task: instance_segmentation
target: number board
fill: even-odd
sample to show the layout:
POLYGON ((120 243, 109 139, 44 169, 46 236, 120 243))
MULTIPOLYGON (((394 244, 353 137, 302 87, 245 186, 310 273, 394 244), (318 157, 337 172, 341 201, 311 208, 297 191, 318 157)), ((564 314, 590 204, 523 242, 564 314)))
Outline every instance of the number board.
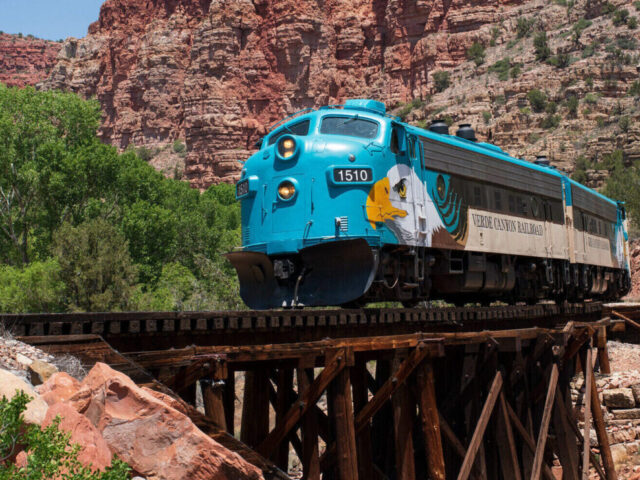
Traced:
POLYGON ((249 183, 248 179, 246 179, 242 181, 237 183, 236 188, 236 195, 237 197, 241 197, 247 195, 249 192, 249 183))
POLYGON ((336 183, 370 183, 373 179, 373 172, 371 168, 334 168, 333 173, 333 181, 336 183))

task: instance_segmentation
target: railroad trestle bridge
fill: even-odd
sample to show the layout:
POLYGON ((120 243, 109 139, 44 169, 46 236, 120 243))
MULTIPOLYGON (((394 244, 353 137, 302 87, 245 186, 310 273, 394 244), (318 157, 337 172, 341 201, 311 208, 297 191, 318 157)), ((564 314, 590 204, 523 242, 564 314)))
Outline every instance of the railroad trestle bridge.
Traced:
POLYGON ((128 375, 138 383, 168 394, 181 401, 194 422, 206 433, 263 470, 266 478, 285 478, 295 456, 306 480, 399 479, 555 479, 552 469, 561 470, 563 479, 580 479, 592 467, 602 479, 617 479, 594 378, 594 367, 608 374, 607 336, 623 330, 626 324, 639 329, 640 306, 584 304, 416 309, 300 310, 217 312, 0 315, 0 321, 21 340, 54 354, 66 353, 79 357, 87 367, 101 360, 128 375), (580 370, 585 376, 584 429, 578 429, 576 408, 569 392, 569 381, 580 370), (195 408, 198 385, 203 398, 204 414, 195 408), (596 430, 598 445, 590 445, 589 424, 596 430))

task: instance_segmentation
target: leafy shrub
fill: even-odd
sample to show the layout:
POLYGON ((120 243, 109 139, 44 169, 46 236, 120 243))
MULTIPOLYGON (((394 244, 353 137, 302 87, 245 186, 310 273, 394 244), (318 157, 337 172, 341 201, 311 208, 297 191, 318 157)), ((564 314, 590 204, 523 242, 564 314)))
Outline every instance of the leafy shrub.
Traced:
POLYGON ((630 36, 621 36, 616 39, 616 43, 619 48, 625 50, 635 50, 637 47, 637 42, 635 38, 630 36))
POLYGON ((535 18, 519 17, 517 21, 516 30, 518 39, 523 38, 529 36, 532 31, 535 24, 535 18))
POLYGON ((587 104, 593 105, 598 103, 598 97, 597 95, 590 92, 585 95, 584 100, 587 104))
POLYGON ((546 106, 545 108, 545 112, 549 114, 555 114, 557 111, 557 104, 553 101, 549 101, 546 106))
POLYGON ((186 152, 186 145, 180 140, 178 139, 173 142, 173 147, 172 145, 173 151, 174 153, 181 154, 186 152))
POLYGON ((584 47, 581 56, 583 59, 586 58, 593 56, 595 53, 599 44, 596 40, 590 44, 584 47))
POLYGON ((606 2, 603 6, 603 13, 606 14, 610 14, 615 12, 617 8, 615 5, 610 2, 606 2))
POLYGON ((627 22, 627 25, 629 29, 633 30, 637 28, 638 24, 637 18, 635 17, 630 17, 627 22))
POLYGON ((400 118, 404 120, 409 113, 415 109, 423 107, 425 102, 419 98, 414 98, 414 99, 401 106, 397 114, 400 118))
POLYGON ((573 26, 572 29, 574 33, 574 39, 575 41, 579 40, 579 39, 581 35, 584 30, 592 25, 592 21, 588 20, 584 18, 580 18, 573 26))
POLYGON ((531 114, 531 108, 529 107, 520 107, 519 110, 521 113, 527 116, 531 114))
POLYGON ((628 95, 635 97, 640 97, 640 80, 635 80, 629 88, 628 91, 628 95))
POLYGON ((468 59, 473 61, 478 66, 484 63, 486 54, 483 45, 477 42, 474 42, 471 47, 467 49, 466 55, 468 59))
POLYGON ((448 71, 437 71, 433 73, 433 79, 436 91, 441 92, 445 90, 449 87, 450 83, 450 75, 448 71))
POLYGON ((499 26, 495 26, 492 28, 491 35, 490 46, 492 46, 492 47, 496 45, 496 41, 499 37, 501 32, 501 28, 499 26))
POLYGON ((508 80, 509 76, 509 70, 511 66, 510 57, 505 57, 505 58, 496 62, 489 67, 488 71, 494 73, 498 75, 499 80, 504 81, 508 80))
POLYGON ((520 64, 517 64, 513 66, 510 71, 510 77, 513 79, 517 78, 521 73, 521 68, 520 64))
POLYGON ((98 471, 94 472, 80 463, 77 457, 81 446, 70 444, 70 434, 59 430, 60 419, 56 418, 51 425, 41 429, 38 425, 25 425, 22 414, 31 398, 23 392, 19 392, 9 401, 3 396, 0 400, 0 459, 8 459, 16 453, 18 446, 22 446, 27 455, 26 466, 19 468, 11 462, 0 462, 0 478, 4 480, 47 480, 58 478, 73 480, 124 480, 130 478, 130 467, 114 457, 111 465, 106 468, 104 472, 98 471))
POLYGON ((549 114, 543 119, 541 123, 541 127, 545 129, 550 129, 558 127, 561 121, 561 116, 559 115, 553 115, 549 114))
POLYGON ((567 107, 569 114, 570 117, 575 118, 577 115, 577 111, 579 103, 577 96, 573 95, 572 95, 567 98, 567 107))
POLYGON ((628 17, 629 19, 629 14, 628 10, 624 9, 620 9, 615 11, 613 16, 612 21, 615 26, 620 26, 627 23, 628 17))
POLYGON ((633 4, 636 10, 639 11, 640 11, 640 0, 635 0, 633 4))
POLYGON ((585 85, 589 88, 593 88, 594 83, 593 82, 593 78, 590 76, 589 76, 585 78, 585 85))
POLYGON ((497 97, 496 95, 494 102, 498 105, 505 105, 506 103, 506 99, 504 95, 498 95, 497 97))
POLYGON ((537 33, 534 37, 534 47, 536 58, 537 60, 542 61, 546 60, 551 55, 551 51, 548 45, 546 32, 542 31, 537 33))
POLYGON ((603 118, 602 117, 598 117, 596 120, 596 125, 597 123, 598 128, 604 128, 605 124, 605 122, 603 118))
POLYGON ((492 116, 491 112, 487 111, 483 111, 482 114, 485 124, 488 124, 490 121, 492 117, 492 116))
POLYGON ((547 63, 558 68, 565 68, 570 65, 572 59, 568 53, 558 53, 558 54, 548 59, 547 63))
POLYGON ((527 98, 531 106, 535 112, 540 112, 544 111, 545 107, 546 107, 547 97, 545 93, 537 89, 533 89, 527 94, 527 98))
POLYGON ((60 277, 60 266, 56 260, 51 259, 41 262, 32 262, 23 268, 0 264, 0 312, 11 313, 58 312, 63 311, 62 294, 64 290, 64 284, 60 277))
POLYGON ((618 126, 621 131, 625 133, 627 133, 629 130, 631 123, 630 118, 627 116, 622 116, 618 121, 618 126))

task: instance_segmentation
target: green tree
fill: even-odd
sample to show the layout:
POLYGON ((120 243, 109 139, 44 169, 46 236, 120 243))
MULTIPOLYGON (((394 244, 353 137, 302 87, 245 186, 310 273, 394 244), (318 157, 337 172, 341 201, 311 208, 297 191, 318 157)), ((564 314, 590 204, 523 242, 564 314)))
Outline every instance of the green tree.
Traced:
POLYGON ((484 63, 485 59, 485 49, 483 45, 475 41, 467 50, 466 54, 468 59, 473 61, 478 66, 484 63))
POLYGON ((535 34, 533 41, 536 59, 540 61, 545 61, 551 55, 551 51, 548 45, 546 31, 542 31, 535 34))
POLYGON ((36 425, 25 425, 22 414, 31 398, 23 392, 19 392, 9 401, 3 396, 0 400, 0 480, 49 480, 55 478, 70 480, 129 480, 131 468, 123 462, 114 457, 112 464, 103 471, 92 472, 91 468, 83 466, 77 458, 81 446, 70 444, 70 434, 59 430, 60 419, 56 418, 50 425, 42 429, 36 425), (18 446, 22 446, 27 454, 26 466, 18 468, 15 464, 7 460, 16 453, 18 446))
POLYGON ((65 284, 67 301, 72 310, 89 311, 116 311, 126 309, 133 291, 136 275, 136 268, 132 264, 126 241, 120 232, 104 219, 94 219, 74 227, 66 222, 54 235, 54 246, 53 250, 60 265, 60 275, 65 284))
POLYGON ((527 93, 527 98, 530 104, 534 111, 539 113, 545 110, 547 99, 547 97, 545 93, 538 89, 534 89, 527 93))
POLYGON ((64 289, 64 284, 60 277, 60 266, 53 258, 43 262, 36 261, 23 268, 0 264, 0 312, 11 313, 59 312, 64 310, 62 299, 64 289))
POLYGON ((441 92, 445 90, 449 87, 450 83, 450 76, 449 72, 445 71, 436 71, 433 75, 433 79, 436 91, 441 92))
POLYGON ((41 258, 43 253, 37 241, 39 236, 47 234, 51 225, 60 221, 60 212, 55 211, 55 199, 51 205, 47 193, 59 180, 58 172, 79 149, 87 148, 99 142, 95 134, 100 118, 98 103, 84 101, 75 95, 55 92, 36 92, 31 86, 24 89, 8 88, 0 83, 0 176, 0 253, 0 261, 15 265, 26 265, 33 257, 41 258))

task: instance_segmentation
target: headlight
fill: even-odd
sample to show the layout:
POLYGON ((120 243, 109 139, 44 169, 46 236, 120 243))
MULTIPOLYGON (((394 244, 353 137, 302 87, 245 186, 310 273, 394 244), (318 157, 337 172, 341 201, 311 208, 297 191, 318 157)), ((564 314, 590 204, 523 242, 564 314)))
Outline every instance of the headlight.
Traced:
POLYGON ((283 200, 287 200, 291 199, 294 195, 296 191, 295 187, 293 183, 285 179, 278 187, 278 193, 279 197, 283 200))
POLYGON ((295 155, 296 151, 296 142, 293 137, 288 136, 284 136, 286 137, 281 138, 278 144, 278 150, 279 156, 283 159, 290 159, 295 155))

